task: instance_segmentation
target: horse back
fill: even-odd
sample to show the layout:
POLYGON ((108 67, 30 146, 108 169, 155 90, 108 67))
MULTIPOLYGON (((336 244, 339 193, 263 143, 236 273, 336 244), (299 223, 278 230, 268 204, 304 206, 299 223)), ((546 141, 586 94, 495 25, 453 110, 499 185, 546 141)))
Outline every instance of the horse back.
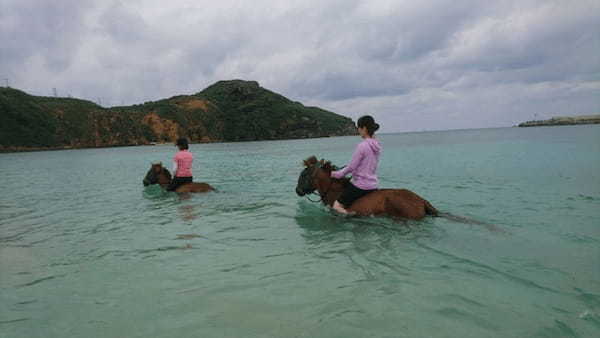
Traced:
POLYGON ((360 215, 366 215, 373 214, 378 215, 383 214, 387 214, 391 216, 412 219, 421 219, 427 214, 433 215, 437 214, 437 210, 427 201, 412 191, 405 189, 380 189, 366 195, 354 202, 350 209, 360 215))
POLYGON ((216 190, 213 187, 207 183, 201 182, 194 182, 192 183, 187 183, 181 186, 176 189, 176 192, 180 193, 189 192, 207 192, 216 190))

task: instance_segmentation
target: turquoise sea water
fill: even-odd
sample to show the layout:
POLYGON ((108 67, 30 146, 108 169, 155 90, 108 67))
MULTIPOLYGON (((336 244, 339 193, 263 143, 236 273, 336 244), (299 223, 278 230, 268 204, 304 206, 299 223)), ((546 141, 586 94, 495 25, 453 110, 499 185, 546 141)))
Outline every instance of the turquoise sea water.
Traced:
POLYGON ((175 149, 171 146, 139 147, 0 154, 0 337, 592 337, 600 334, 600 125, 544 128, 511 128, 380 135, 384 149, 379 168, 381 187, 404 187, 417 192, 440 210, 465 218, 464 222, 440 217, 405 223, 382 218, 355 219, 336 216, 323 207, 296 196, 294 190, 303 159, 313 154, 341 165, 348 161, 359 137, 283 141, 192 145, 195 180, 211 183, 219 192, 185 197, 142 186, 141 181, 152 160, 169 163, 175 149))

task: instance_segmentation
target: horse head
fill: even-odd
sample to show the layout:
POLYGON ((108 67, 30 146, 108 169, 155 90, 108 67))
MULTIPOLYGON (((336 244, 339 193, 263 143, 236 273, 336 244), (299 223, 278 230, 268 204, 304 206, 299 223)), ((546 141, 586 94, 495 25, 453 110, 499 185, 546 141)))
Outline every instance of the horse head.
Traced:
POLYGON ((151 164, 151 168, 147 173, 143 181, 144 186, 146 186, 154 184, 158 184, 162 186, 168 185, 171 181, 171 174, 167 169, 163 167, 162 162, 156 162, 151 164))
POLYGON ((296 192, 298 196, 302 196, 313 193, 316 190, 320 190, 324 187, 329 185, 331 181, 330 174, 334 168, 329 161, 322 159, 319 161, 314 155, 303 161, 305 167, 299 177, 296 192))

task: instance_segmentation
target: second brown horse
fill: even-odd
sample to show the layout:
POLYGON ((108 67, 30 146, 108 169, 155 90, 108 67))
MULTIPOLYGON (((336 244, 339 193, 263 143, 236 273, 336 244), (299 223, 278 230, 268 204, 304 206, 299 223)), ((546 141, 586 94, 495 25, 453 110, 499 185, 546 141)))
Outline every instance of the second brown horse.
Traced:
MULTIPOLYGON (((421 219, 427 215, 437 216, 438 212, 430 203, 413 192, 405 189, 380 189, 364 196, 356 201, 347 209, 350 213, 354 213, 358 216, 378 215, 415 220, 421 219)), ((325 205, 332 206, 334 201, 338 199, 343 191, 345 186, 350 183, 348 178, 340 179, 331 178, 331 171, 334 169, 330 162, 323 160, 319 161, 313 156, 304 161, 305 168, 300 175, 296 189, 296 192, 300 197, 317 191, 321 197, 321 200, 325 205)))
MULTIPOLYGON (((147 173, 143 181, 144 186, 155 184, 159 184, 163 188, 167 188, 171 182, 172 178, 170 173, 167 169, 163 167, 162 163, 153 163, 150 169, 147 173)), ((214 191, 215 189, 207 183, 201 182, 195 182, 191 183, 187 183, 183 185, 178 187, 174 192, 181 193, 194 192, 192 193, 214 191)))

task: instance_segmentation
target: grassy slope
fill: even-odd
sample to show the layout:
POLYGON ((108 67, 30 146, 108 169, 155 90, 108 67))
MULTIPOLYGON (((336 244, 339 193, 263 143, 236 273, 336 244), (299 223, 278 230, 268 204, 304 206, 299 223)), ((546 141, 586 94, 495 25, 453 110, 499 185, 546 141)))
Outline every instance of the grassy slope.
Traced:
POLYGON ((70 98, 37 97, 12 88, 0 88, 0 150, 16 150, 34 148, 91 147, 142 144, 159 141, 169 142, 179 136, 188 136, 192 142, 239 141, 313 137, 336 135, 347 135, 355 133, 351 119, 314 107, 307 107, 261 87, 256 82, 234 80, 217 82, 197 94, 176 96, 171 98, 131 106, 104 108, 89 101, 70 98))

